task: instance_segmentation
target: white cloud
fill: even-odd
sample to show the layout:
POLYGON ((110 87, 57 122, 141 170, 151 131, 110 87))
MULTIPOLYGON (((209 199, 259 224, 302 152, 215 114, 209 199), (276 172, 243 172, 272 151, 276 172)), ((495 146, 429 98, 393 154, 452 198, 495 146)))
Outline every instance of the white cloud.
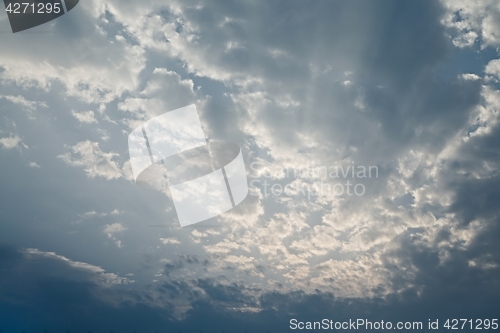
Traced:
POLYGON ((115 245, 119 248, 123 248, 123 244, 122 241, 118 238, 116 234, 120 234, 127 230, 126 226, 125 228, 121 223, 112 223, 114 224, 106 225, 103 230, 103 231, 108 237, 109 238, 114 241, 115 245))
POLYGON ((475 74, 468 73, 466 74, 462 74, 461 78, 462 77, 465 80, 470 80, 474 81, 482 79, 477 75, 475 74))
POLYGON ((497 0, 470 1, 468 0, 440 0, 446 9, 446 12, 443 18, 442 23, 451 28, 455 29, 457 34, 453 41, 454 45, 461 48, 473 46, 478 40, 482 49, 488 46, 496 47, 500 46, 500 22, 498 18, 500 14, 500 6, 497 0))
POLYGON ((41 166, 35 162, 30 162, 29 165, 31 168, 41 168, 41 166))
POLYGON ((180 241, 175 238, 160 238, 160 241, 165 245, 171 244, 178 245, 176 244, 181 244, 180 241))
POLYGON ((10 95, 0 95, 0 98, 2 98, 22 107, 23 108, 28 111, 34 111, 39 107, 47 108, 47 105, 45 102, 31 101, 28 100, 24 97, 20 95, 16 96, 10 95))
POLYGON ((90 219, 96 217, 106 217, 109 215, 118 215, 117 210, 115 210, 108 214, 108 213, 103 212, 99 213, 94 210, 86 212, 83 214, 81 214, 78 216, 84 219, 90 219))
MULTIPOLYGON (((23 251, 24 255, 31 258, 36 257, 43 258, 64 264, 78 271, 81 271, 90 274, 91 280, 103 286, 105 286, 134 283, 134 281, 124 277, 120 277, 119 275, 112 273, 108 273, 101 267, 83 262, 70 260, 66 257, 57 254, 53 252, 46 252, 31 248, 23 251)), ((86 278, 87 277, 77 275, 69 271, 66 274, 76 279, 86 278)), ((65 272, 58 271, 58 278, 65 272)))
POLYGON ((1 144, 4 149, 12 149, 18 147, 19 147, 22 145, 22 141, 20 137, 17 135, 14 136, 0 138, 0 146, 1 144))
POLYGON ((0 65, 4 70, 0 76, 0 80, 6 84, 13 83, 24 88, 35 88, 47 91, 56 85, 61 83, 67 96, 74 97, 85 103, 106 104, 120 96, 125 92, 134 90, 139 82, 138 75, 145 65, 144 49, 123 39, 109 40, 106 26, 111 24, 99 18, 105 15, 105 7, 94 1, 79 4, 78 10, 80 14, 73 17, 73 24, 78 27, 73 34, 55 33, 60 27, 56 24, 43 26, 47 29, 54 31, 52 42, 59 44, 60 48, 55 48, 43 38, 33 35, 22 40, 13 39, 9 42, 10 48, 0 55, 0 65))
POLYGON ((201 100, 195 91, 193 82, 189 79, 183 79, 178 73, 162 68, 155 68, 143 90, 127 98, 118 104, 118 110, 125 112, 125 117, 132 117, 123 121, 132 129, 138 126, 144 121, 169 111, 191 104, 196 103, 199 108, 201 100))
POLYGON ((112 152, 106 153, 101 150, 97 142, 87 141, 80 142, 72 147, 71 146, 72 153, 68 153, 58 156, 62 160, 69 165, 77 167, 82 167, 87 174, 89 178, 103 177, 108 180, 117 179, 123 177, 123 173, 119 165, 114 159, 119 155, 112 152))
POLYGON ((495 60, 491 60, 486 66, 485 69, 485 73, 493 76, 496 81, 500 80, 500 59, 493 59, 495 60))
POLYGON ((94 111, 89 111, 81 112, 71 111, 72 114, 79 122, 89 124, 93 123, 97 123, 97 121, 94 114, 94 111))
POLYGON ((128 229, 121 224, 119 223, 114 223, 110 225, 106 225, 103 231, 105 233, 109 235, 117 233, 120 233, 128 229))

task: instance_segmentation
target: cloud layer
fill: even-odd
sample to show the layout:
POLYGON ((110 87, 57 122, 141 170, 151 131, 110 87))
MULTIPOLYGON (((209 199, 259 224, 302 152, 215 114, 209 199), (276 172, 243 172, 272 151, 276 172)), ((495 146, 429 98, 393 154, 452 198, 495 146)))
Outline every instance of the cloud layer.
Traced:
POLYGON ((287 331, 289 317, 300 313, 311 319, 335 312, 346 318, 367 315, 412 319, 407 310, 415 307, 414 318, 487 315, 499 297, 500 252, 495 244, 498 235, 500 103, 499 7, 495 1, 474 2, 462 1, 393 1, 257 2, 222 3, 217 1, 107 1, 84 1, 70 13, 26 34, 1 35, 7 46, 0 56, 0 105, 3 120, 0 126, 0 185, 6 197, 2 204, 2 262, 1 305, 14 314, 7 327, 22 327, 22 311, 43 305, 50 295, 59 295, 32 321, 33 328, 42 324, 60 328, 70 323, 48 318, 68 304, 102 327, 116 330, 116 319, 128 317, 122 326, 144 316, 152 321, 149 329, 168 322, 172 329, 200 329, 189 318, 204 323, 212 316, 225 323, 216 328, 231 330, 243 322, 249 328, 287 331), (134 185, 127 147, 127 136, 133 128, 157 115, 195 102, 209 140, 235 142, 242 146, 252 193, 238 208, 200 225, 181 229, 168 190, 162 191, 144 190, 134 185), (345 171, 376 168, 377 173, 369 177, 345 171), (346 189, 363 189, 363 194, 336 193, 326 189, 346 189), (63 297, 66 290, 77 288, 81 291, 63 297), (291 194, 277 189, 298 189, 291 194), (262 325, 249 324, 257 318, 262 325), (313 170, 329 170, 325 175, 313 170))

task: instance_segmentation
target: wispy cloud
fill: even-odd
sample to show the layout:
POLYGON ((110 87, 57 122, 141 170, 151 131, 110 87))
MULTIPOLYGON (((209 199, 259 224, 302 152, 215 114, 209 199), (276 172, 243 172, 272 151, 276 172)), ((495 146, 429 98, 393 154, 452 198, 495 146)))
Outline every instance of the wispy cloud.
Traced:
POLYGON ((15 96, 11 95, 0 95, 0 98, 2 98, 22 107, 23 108, 28 111, 34 111, 38 108, 47 108, 47 106, 46 102, 30 101, 26 99, 26 98, 20 95, 15 96))
POLYGON ((102 177, 108 180, 117 179, 123 177, 123 173, 119 165, 114 159, 118 157, 118 154, 111 152, 103 152, 99 147, 99 143, 88 141, 80 142, 72 147, 71 148, 72 153, 68 153, 57 156, 70 166, 82 167, 90 178, 102 177))

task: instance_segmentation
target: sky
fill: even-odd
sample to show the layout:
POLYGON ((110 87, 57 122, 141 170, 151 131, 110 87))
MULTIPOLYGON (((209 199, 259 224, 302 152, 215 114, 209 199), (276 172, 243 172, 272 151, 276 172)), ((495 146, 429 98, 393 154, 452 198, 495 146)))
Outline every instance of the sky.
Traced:
POLYGON ((461 318, 499 319, 500 283, 500 4, 497 0, 383 1, 310 1, 82 0, 71 12, 38 27, 13 34, 6 13, 0 15, 0 332, 291 332, 290 319, 306 322, 323 320, 422 321, 461 318), (249 194, 236 208, 204 222, 181 228, 169 189, 157 190, 140 187, 135 183, 128 150, 128 135, 138 126, 159 115, 194 103, 209 141, 238 143, 246 166, 249 194))

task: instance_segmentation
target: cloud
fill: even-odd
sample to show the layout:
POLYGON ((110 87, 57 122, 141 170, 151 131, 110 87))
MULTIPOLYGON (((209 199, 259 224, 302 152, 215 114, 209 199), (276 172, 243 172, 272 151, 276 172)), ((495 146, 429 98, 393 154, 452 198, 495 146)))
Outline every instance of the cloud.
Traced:
POLYGON ((148 81, 143 90, 125 99, 118 104, 118 109, 123 112, 125 118, 122 120, 130 129, 134 129, 145 121, 169 111, 195 103, 199 105, 201 101, 194 90, 193 83, 190 79, 183 79, 178 73, 162 68, 154 68, 148 81))
POLYGON ((99 143, 86 140, 78 143, 71 148, 72 152, 57 156, 70 166, 81 167, 83 168, 89 178, 103 177, 107 180, 117 179, 123 177, 123 173, 118 164, 114 159, 118 156, 116 153, 111 152, 107 153, 102 151, 99 147, 99 143))
POLYGON ((486 66, 485 69, 485 73, 492 76, 496 81, 500 80, 500 59, 493 59, 495 60, 491 60, 486 66))
MULTIPOLYGON (((299 2, 221 4, 215 1, 133 2, 129 1, 83 2, 80 16, 65 22, 59 20, 47 29, 69 28, 53 35, 61 50, 38 37, 26 35, 22 45, 16 41, 0 56, 1 82, 17 97, 20 92, 44 97, 51 113, 36 129, 16 116, 16 132, 38 144, 29 157, 43 164, 33 197, 56 190, 62 210, 90 222, 67 225, 67 216, 58 220, 46 218, 62 233, 96 241, 90 247, 103 249, 105 255, 90 254, 87 241, 70 250, 62 237, 37 237, 48 250, 57 246, 104 263, 84 270, 53 254, 31 254, 93 276, 80 282, 95 285, 105 272, 97 271, 106 264, 134 273, 141 286, 123 291, 121 296, 105 294, 110 303, 122 306, 112 314, 127 320, 132 312, 164 318, 155 311, 177 318, 222 318, 222 323, 253 318, 255 323, 287 322, 289 314, 320 316, 327 314, 408 317, 404 311, 416 316, 441 316, 448 307, 466 315, 492 310, 499 293, 495 283, 498 272, 498 189, 499 95, 495 80, 499 79, 497 60, 488 59, 469 67, 466 48, 482 49, 498 45, 496 2, 441 1, 397 2, 319 2, 312 5, 299 2), (250 179, 260 181, 243 204, 208 224, 180 229, 170 200, 159 193, 142 191, 128 182, 99 182, 103 180, 133 179, 126 157, 126 138, 131 128, 156 115, 196 102, 204 128, 212 140, 239 142, 248 166, 257 160, 263 170, 248 170, 250 179), (312 166, 377 166, 378 176, 371 179, 341 179, 362 182, 367 192, 361 197, 324 193, 274 196, 264 192, 264 179, 276 185, 321 186, 321 179, 313 175, 291 176, 283 172, 305 170, 312 166), (100 186, 93 188, 51 161, 55 155, 69 166, 81 169, 100 186), (73 119, 96 126, 79 126, 77 131, 67 131, 67 121, 73 119), (76 112, 59 112, 60 104, 67 101, 76 112), (58 188, 43 185, 58 174, 58 188), (265 171, 275 168, 284 171, 267 178, 265 171), (144 228, 138 219, 161 229, 144 228), (37 151, 45 152, 46 159, 38 159, 37 151), (123 213, 116 222, 114 208, 123 213), (57 149, 69 141, 63 152, 57 149), (112 241, 119 249, 107 246, 112 241)), ((44 212, 54 212, 53 205, 30 205, 42 201, 23 194, 28 210, 26 222, 44 212)), ((6 148, 22 145, 20 137, 11 135, 0 142, 6 148)), ((95 305, 89 295, 102 290, 85 287, 80 302, 95 305)), ((40 107, 25 100, 5 96, 25 109, 40 107)), ((67 291, 64 285, 56 286, 58 273, 51 277, 51 290, 67 291)), ((337 185, 338 179, 326 179, 326 185, 337 185)), ((18 207, 4 207, 16 216, 18 207)), ((192 328, 187 321, 178 325, 192 328)), ((23 228, 12 233, 24 235, 23 228)))
MULTIPOLYGON (((351 30, 348 22, 316 19, 313 32, 306 18, 296 15, 291 18, 295 25, 276 25, 271 32, 258 29, 276 16, 275 7, 261 7, 258 16, 242 17, 248 11, 224 8, 209 3, 210 11, 180 3, 170 7, 170 14, 178 19, 180 28, 159 17, 149 21, 127 21, 133 32, 142 35, 141 41, 149 46, 167 51, 186 62, 190 73, 230 85, 231 113, 248 145, 251 161, 255 154, 282 168, 302 169, 309 163, 331 166, 341 161, 380 166, 383 176, 366 184, 372 190, 361 200, 323 196, 311 201, 304 199, 287 200, 269 197, 259 202, 238 219, 227 218, 228 225, 221 231, 225 238, 199 231, 193 232, 193 241, 211 240, 204 250, 221 258, 220 270, 229 266, 248 273, 252 258, 258 257, 256 265, 278 267, 288 287, 312 292, 315 288, 335 291, 336 295, 363 297, 397 292, 385 281, 390 272, 385 270, 381 255, 408 229, 426 228, 440 219, 431 215, 446 210, 450 203, 445 201, 451 194, 439 190, 438 185, 448 177, 435 168, 440 154, 455 144, 456 135, 467 129, 470 115, 480 101, 482 87, 476 79, 463 82, 437 80, 433 73, 449 52, 444 27, 440 25, 441 8, 426 2, 413 7, 399 8, 393 2, 383 9, 372 10, 366 6, 362 7, 363 22, 381 22, 387 20, 386 13, 394 13, 400 33, 374 29, 372 25, 358 25, 351 30), (338 31, 333 38, 335 43, 314 43, 325 38, 321 31, 338 31), (311 269, 312 262, 320 257, 323 264, 321 272, 311 269), (167 42, 156 38, 152 31, 162 31, 171 38, 167 42), (397 202, 415 195, 417 199, 403 206, 397 202), (359 50, 352 47, 352 40, 362 41, 359 50), (349 84, 345 84, 345 69, 349 69, 349 84), (199 29, 209 23, 214 29, 199 29), (424 54, 423 58, 415 59, 414 54, 424 54), (259 255, 250 257, 249 252, 259 255)), ((301 13, 298 5, 286 4, 286 12, 301 13)), ((223 111, 211 118, 227 122, 223 111)), ((338 7, 339 12, 351 12, 352 8, 347 5, 338 7)), ((333 12, 318 5, 317 12, 333 12)), ((279 273, 271 271, 263 275, 270 277, 279 273)), ((212 132, 221 135, 219 129, 208 128, 212 132)), ((314 179, 304 179, 303 183, 312 184, 314 179)), ((452 217, 452 226, 459 228, 452 217)))
MULTIPOLYGON (((491 296, 497 288, 488 283, 467 285, 471 278, 478 273, 483 277, 493 276, 496 272, 475 270, 467 273, 460 270, 466 257, 438 266, 434 255, 406 238, 408 252, 400 254, 400 264, 414 263, 418 268, 417 278, 429 288, 418 297, 413 293, 400 294, 396 297, 368 300, 335 298, 333 294, 318 292, 312 293, 275 291, 256 296, 251 286, 241 283, 229 282, 224 276, 217 279, 205 279, 197 278, 177 282, 169 280, 150 286, 149 291, 133 292, 121 289, 133 282, 112 273, 107 273, 100 267, 71 260, 58 254, 32 249, 18 251, 0 246, 0 266, 5 273, 0 276, 0 287, 9 288, 9 297, 0 296, 0 306, 2 310, 0 328, 4 329, 6 324, 16 328, 26 327, 50 329, 88 330, 95 325, 104 330, 121 330, 138 325, 143 329, 154 330, 160 327, 170 330, 198 331, 207 321, 213 323, 202 330, 210 332, 231 331, 243 325, 249 330, 258 331, 269 329, 278 332, 287 332, 289 319, 302 316, 308 320, 331 318, 337 321, 343 321, 355 318, 365 318, 369 320, 402 321, 425 321, 429 318, 445 319, 446 314, 438 310, 446 305, 456 316, 465 317, 478 314, 488 317, 495 315, 495 298, 491 296), (175 312, 183 310, 186 300, 194 301, 183 315, 175 319, 175 312), (451 294, 470 301, 449 303, 447 299, 451 294), (32 303, 21 303, 17 300, 22 296, 32 303), (448 281, 446 289, 441 286, 440 279, 448 281), (477 308, 470 305, 479 300, 477 308), (54 284, 53 276, 59 277, 54 284), (49 319, 58 315, 58 320, 49 319), (28 309, 30 318, 26 322, 28 309)), ((184 257, 169 265, 173 271, 189 265, 197 265, 193 257, 184 257)))
POLYGON ((74 270, 79 271, 85 274, 89 274, 92 281, 104 286, 111 285, 132 283, 132 281, 127 278, 121 277, 113 273, 106 273, 104 269, 100 267, 86 263, 77 261, 73 261, 65 257, 52 252, 46 252, 35 249, 25 249, 22 253, 29 259, 39 260, 39 258, 43 258, 43 260, 51 261, 57 264, 63 264, 74 270))
POLYGON ((180 241, 175 238, 160 238, 160 241, 165 245, 172 244, 176 245, 181 244, 180 241))
POLYGON ((474 2, 463 0, 456 1, 452 0, 441 0, 441 2, 447 10, 442 20, 443 24, 456 31, 453 41, 454 45, 458 47, 472 47, 477 41, 482 49, 489 46, 496 47, 500 45, 500 21, 498 18, 500 14, 500 8, 495 0, 489 0, 478 2, 474 2))
POLYGON ((94 115, 94 112, 92 111, 78 112, 72 111, 71 113, 79 122, 87 124, 97 123, 97 121, 94 115))
POLYGON ((128 229, 121 224, 119 223, 113 223, 115 224, 107 225, 106 226, 103 231, 104 233, 109 234, 120 233, 128 229))
POLYGON ((123 246, 122 241, 118 239, 116 234, 120 234, 127 230, 127 228, 120 223, 112 223, 114 224, 106 225, 103 230, 103 231, 108 237, 109 238, 113 240, 115 244, 118 248, 122 248, 123 246))
POLYGON ((47 106, 46 102, 30 101, 28 100, 24 97, 20 95, 16 96, 10 95, 0 95, 0 98, 2 98, 22 107, 23 108, 28 111, 34 111, 38 108, 43 107, 43 108, 47 108, 47 106))
POLYGON ((29 165, 31 168, 40 168, 42 167, 35 162, 30 162, 29 165))
MULTIPOLYGON (((303 4, 282 3, 278 6, 240 4, 230 8, 211 1, 200 7, 185 1, 164 5, 153 1, 149 7, 114 2, 104 5, 114 20, 119 21, 144 49, 160 52, 171 60, 180 61, 184 67, 157 67, 149 69, 150 76, 143 88, 120 101, 117 108, 124 113, 123 123, 130 128, 150 117, 202 97, 201 114, 210 137, 234 136, 245 145, 249 161, 262 160, 283 168, 303 169, 310 163, 329 166, 343 164, 378 165, 382 176, 367 183, 368 193, 361 199, 321 195, 313 199, 261 197, 251 198, 237 211, 222 216, 222 229, 217 233, 196 230, 191 233, 191 240, 196 244, 211 242, 203 247, 206 252, 219 257, 220 263, 212 268, 212 275, 230 269, 235 279, 253 272, 262 289, 268 286, 258 276, 275 277, 290 290, 313 292, 317 289, 331 291, 342 297, 370 297, 397 292, 386 279, 392 274, 384 265, 383 256, 407 230, 426 229, 434 223, 444 228, 443 215, 451 206, 452 191, 440 190, 439 185, 447 182, 446 169, 439 168, 437 163, 448 163, 443 154, 457 144, 457 135, 468 129, 471 114, 481 100, 482 89, 480 80, 443 79, 435 74, 452 51, 446 37, 447 25, 440 22, 446 10, 436 3, 426 2, 404 6, 391 2, 383 4, 317 4, 311 8, 303 4), (275 22, 285 12, 289 18, 265 29, 268 22, 275 22), (355 12, 360 18, 357 24, 343 18, 355 12), (334 20, 325 13, 340 13, 334 20), (256 267, 273 267, 263 273, 256 267)), ((312 185, 318 182, 312 177, 282 181, 312 185)), ((457 234, 458 222, 453 216, 446 216, 457 234)), ((430 229, 426 235, 432 238, 436 230, 430 229)))
POLYGON ((110 22, 105 19, 106 12, 102 6, 93 2, 81 3, 78 7, 79 15, 71 15, 71 20, 59 20, 43 26, 44 32, 53 33, 54 41, 63 45, 63 49, 57 50, 44 40, 33 35, 21 40, 13 38, 10 44, 10 48, 0 56, 0 66, 4 69, 0 77, 1 81, 7 84, 13 84, 26 88, 34 88, 49 91, 54 85, 62 84, 64 92, 68 95, 86 103, 107 104, 125 92, 134 89, 138 83, 138 75, 145 65, 144 50, 127 42, 123 37, 124 31, 120 31, 115 34, 108 34, 106 30, 119 28, 117 23, 110 22), (97 54, 95 50, 99 50, 103 53, 97 54), (93 21, 97 24, 88 24, 93 21))
POLYGON ((11 149, 19 147, 24 146, 21 139, 18 135, 16 135, 14 136, 0 138, 0 146, 1 144, 4 149, 11 149))

